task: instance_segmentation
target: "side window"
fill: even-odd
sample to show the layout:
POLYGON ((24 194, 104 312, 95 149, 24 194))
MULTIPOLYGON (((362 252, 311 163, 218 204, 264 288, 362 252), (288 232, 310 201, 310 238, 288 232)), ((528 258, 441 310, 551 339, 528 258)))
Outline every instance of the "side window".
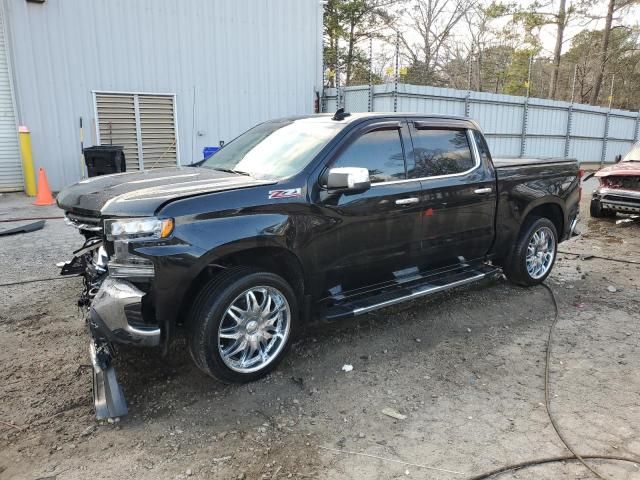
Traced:
POLYGON ((391 129, 389 130, 378 130, 367 133, 355 140, 338 158, 330 167, 362 167, 368 169, 372 183, 376 183, 397 180, 405 179, 405 168, 403 152, 399 129, 391 129))
POLYGON ((469 144, 466 130, 438 129, 419 129, 412 133, 414 149, 413 162, 408 171, 410 179, 459 173, 469 170, 474 166, 474 161, 469 144))

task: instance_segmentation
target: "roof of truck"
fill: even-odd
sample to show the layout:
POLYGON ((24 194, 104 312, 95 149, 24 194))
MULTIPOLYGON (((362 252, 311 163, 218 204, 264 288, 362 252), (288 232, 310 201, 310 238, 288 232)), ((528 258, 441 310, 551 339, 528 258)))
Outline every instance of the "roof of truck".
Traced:
POLYGON ((479 127, 476 121, 468 117, 461 116, 437 114, 433 113, 406 112, 370 112, 350 113, 346 112, 344 118, 334 119, 335 113, 330 113, 312 114, 291 116, 270 120, 271 121, 279 121, 308 120, 312 121, 325 122, 329 121, 345 125, 358 121, 380 118, 403 118, 448 120, 462 122, 471 122, 477 129, 479 127))
MULTIPOLYGON (((335 120, 340 121, 349 122, 355 120, 370 118, 391 117, 404 118, 408 117, 423 118, 433 118, 459 120, 472 120, 471 118, 462 116, 447 115, 432 113, 408 112, 358 112, 352 113, 346 112, 346 117, 342 120, 335 120)), ((300 115, 285 117, 287 119, 318 118, 334 117, 334 113, 321 113, 315 114, 300 115)))

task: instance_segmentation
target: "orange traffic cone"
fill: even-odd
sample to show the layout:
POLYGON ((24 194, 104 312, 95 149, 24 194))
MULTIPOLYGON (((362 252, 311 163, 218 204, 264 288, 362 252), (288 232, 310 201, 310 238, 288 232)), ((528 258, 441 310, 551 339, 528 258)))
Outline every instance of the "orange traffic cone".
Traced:
POLYGON ((42 167, 39 170, 38 186, 37 191, 36 200, 32 205, 40 206, 44 206, 51 205, 55 204, 47 179, 45 171, 42 167))

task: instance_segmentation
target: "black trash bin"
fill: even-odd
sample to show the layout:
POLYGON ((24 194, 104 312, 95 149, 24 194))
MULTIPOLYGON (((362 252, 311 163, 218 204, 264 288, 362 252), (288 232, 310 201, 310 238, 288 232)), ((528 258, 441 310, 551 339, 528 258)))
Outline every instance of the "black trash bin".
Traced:
POLYGON ((84 153, 85 163, 87 167, 88 176, 91 177, 102 175, 124 172, 126 171, 125 157, 122 146, 112 145, 102 145, 84 148, 84 153))

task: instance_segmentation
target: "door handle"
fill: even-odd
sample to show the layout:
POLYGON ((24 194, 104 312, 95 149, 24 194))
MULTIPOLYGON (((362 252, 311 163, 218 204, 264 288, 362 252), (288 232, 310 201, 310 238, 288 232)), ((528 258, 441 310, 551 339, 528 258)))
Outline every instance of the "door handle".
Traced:
POLYGON ((406 205, 415 204, 419 202, 419 199, 416 197, 413 197, 409 198, 405 198, 396 200, 395 203, 397 205, 406 205))
POLYGON ((484 194, 493 192, 491 187, 487 187, 485 188, 479 188, 474 190, 474 193, 477 194, 484 194))

